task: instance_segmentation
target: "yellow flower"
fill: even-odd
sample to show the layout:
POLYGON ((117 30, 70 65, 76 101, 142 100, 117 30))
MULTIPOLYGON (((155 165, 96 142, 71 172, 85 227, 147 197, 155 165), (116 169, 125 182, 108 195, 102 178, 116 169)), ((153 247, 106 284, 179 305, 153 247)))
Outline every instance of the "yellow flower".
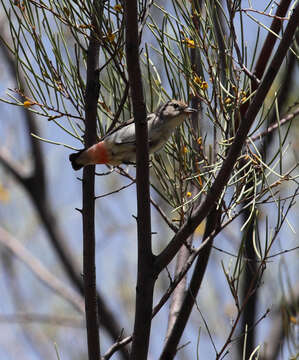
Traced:
POLYGON ((106 37, 110 43, 113 43, 115 38, 115 34, 111 33, 113 32, 108 32, 107 37, 106 37))
POLYGON ((224 101, 225 104, 227 105, 231 103, 231 98, 230 97, 226 97, 226 99, 224 101))
POLYGON ((188 39, 190 38, 186 38, 182 41, 185 43, 186 43, 187 47, 190 48, 194 48, 196 47, 195 44, 194 40, 188 39))
POLYGON ((234 85, 232 85, 232 89, 235 93, 236 95, 238 91, 237 92, 237 87, 234 85))
POLYGON ((201 78, 197 75, 195 75, 193 79, 193 80, 196 84, 201 85, 202 83, 202 82, 201 78))
POLYGON ((202 143, 202 137, 199 137, 197 140, 198 145, 201 145, 202 143))
POLYGON ((242 103, 246 102, 247 98, 246 96, 246 92, 242 90, 240 93, 241 100, 241 104, 242 103))
POLYGON ((121 4, 116 4, 113 8, 115 11, 119 13, 122 12, 123 7, 122 6, 121 4))
POLYGON ((192 194, 189 190, 186 194, 187 197, 191 197, 192 195, 192 194))
POLYGON ((200 86, 202 90, 206 90, 208 87, 208 83, 206 81, 202 81, 201 86, 200 86))
POLYGON ((183 146, 183 149, 182 150, 185 155, 188 151, 188 150, 187 146, 183 146))

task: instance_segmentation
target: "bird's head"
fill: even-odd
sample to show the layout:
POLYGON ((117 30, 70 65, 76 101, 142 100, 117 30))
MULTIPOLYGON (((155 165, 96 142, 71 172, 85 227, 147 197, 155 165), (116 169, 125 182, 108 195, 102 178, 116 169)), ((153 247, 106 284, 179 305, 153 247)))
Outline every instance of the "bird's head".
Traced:
POLYGON ((197 110, 190 107, 182 101, 178 100, 169 100, 169 101, 162 105, 161 105, 157 111, 157 115, 161 118, 165 120, 170 120, 176 118, 181 118, 183 121, 186 117, 186 116, 190 114, 190 113, 197 112, 197 110))

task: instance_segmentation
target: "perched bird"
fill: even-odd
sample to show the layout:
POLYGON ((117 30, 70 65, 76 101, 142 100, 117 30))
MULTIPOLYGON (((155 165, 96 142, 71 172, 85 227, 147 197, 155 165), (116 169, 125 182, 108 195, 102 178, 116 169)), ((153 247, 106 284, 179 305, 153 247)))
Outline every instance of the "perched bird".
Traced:
MULTIPOLYGON (((84 166, 94 164, 107 164, 115 166, 122 163, 127 164, 131 164, 136 162, 136 149, 135 128, 134 119, 132 119, 113 130, 102 138, 100 142, 86 149, 84 149, 76 153, 70 154, 69 159, 74 170, 78 170, 84 166)), ((156 152, 166 143, 170 136, 177 126, 181 125, 189 114, 198 111, 189 107, 184 102, 176 100, 170 100, 158 108, 155 113, 152 113, 147 116, 148 129, 149 151, 150 154, 156 152)))

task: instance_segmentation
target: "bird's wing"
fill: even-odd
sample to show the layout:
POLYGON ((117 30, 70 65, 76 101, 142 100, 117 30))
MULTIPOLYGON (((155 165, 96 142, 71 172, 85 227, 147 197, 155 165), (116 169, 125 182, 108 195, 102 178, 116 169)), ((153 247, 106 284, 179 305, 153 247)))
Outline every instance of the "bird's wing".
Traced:
MULTIPOLYGON (((108 140, 112 140, 116 145, 130 144, 134 144, 135 146, 136 141, 135 130, 134 119, 131 119, 126 122, 110 133, 106 136, 103 138, 112 138, 108 140)), ((156 114, 152 113, 147 116, 147 121, 149 122, 154 120, 156 116, 156 114)), ((148 140, 151 141, 151 139, 148 140)))

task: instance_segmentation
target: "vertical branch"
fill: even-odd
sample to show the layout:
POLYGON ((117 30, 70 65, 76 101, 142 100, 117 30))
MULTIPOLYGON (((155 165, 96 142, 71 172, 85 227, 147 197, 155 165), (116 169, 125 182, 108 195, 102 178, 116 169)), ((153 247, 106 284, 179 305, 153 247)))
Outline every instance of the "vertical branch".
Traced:
POLYGON ((125 11, 126 21, 126 51, 129 81, 133 107, 133 112, 135 121, 136 141, 136 175, 137 197, 137 221, 138 243, 138 270, 136 295, 135 318, 131 359, 142 360, 147 358, 151 324, 154 280, 153 273, 153 257, 151 245, 151 225, 150 202, 149 177, 148 127, 147 129, 146 110, 144 101, 140 67, 139 60, 139 50, 137 10, 137 1, 125 1, 126 7, 125 11))
MULTIPOLYGON (((192 277, 181 308, 171 332, 169 335, 160 358, 160 360, 168 360, 173 359, 177 351, 178 345, 191 313, 198 292, 207 266, 213 242, 212 239, 202 250, 198 256, 192 277)), ((218 226, 219 222, 219 217, 221 213, 221 209, 216 209, 215 205, 207 218, 207 221, 204 235, 202 241, 204 242, 218 226)))
MULTIPOLYGON (((279 19, 285 17, 288 9, 291 3, 291 0, 282 0, 279 4, 273 20, 271 24, 270 30, 268 33, 263 46, 257 62, 255 67, 254 74, 258 79, 261 79, 272 53, 274 47, 277 40, 277 36, 273 35, 279 33, 282 27, 282 21, 279 19)), ((256 84, 253 88, 255 91, 256 84)))
MULTIPOLYGON (((244 309, 242 317, 241 332, 242 336, 239 345, 239 354, 240 358, 244 352, 246 358, 248 358, 253 351, 255 346, 255 330, 254 326, 256 315, 256 310, 258 298, 257 288, 258 286, 258 280, 257 278, 253 286, 254 290, 251 293, 244 309), (245 337, 246 329, 248 329, 246 335, 245 337)), ((277 17, 284 17, 291 2, 290 0, 282 0, 278 6, 276 13, 277 18, 275 17, 272 22, 271 27, 272 32, 269 31, 262 48, 255 66, 254 73, 257 78, 261 79, 264 73, 277 39, 277 38, 273 33, 279 34, 283 23, 277 17)), ((255 216, 254 216, 249 223, 244 241, 244 253, 245 259, 244 275, 242 281, 241 297, 243 300, 247 298, 250 286, 252 287, 252 278, 253 280, 258 270, 255 249, 254 251, 253 239, 255 216)), ((251 210, 245 201, 244 206, 245 210, 243 214, 243 222, 245 223, 249 217, 251 210)), ((244 117, 248 106, 248 102, 241 106, 240 110, 241 118, 244 117)), ((257 83, 252 80, 251 83, 251 88, 253 92, 257 89, 257 83)), ((247 182, 246 187, 248 190, 254 185, 252 180, 247 182)), ((242 161, 240 167, 244 166, 246 161, 242 161)), ((267 137, 263 140, 266 141, 267 137)))
MULTIPOLYGON (((172 295, 169 313, 168 320, 167 332, 166 334, 165 343, 167 343, 168 339, 172 332, 178 316, 180 312, 183 302, 185 294, 187 281, 187 275, 185 275, 175 288, 172 295)), ((186 246, 182 246, 178 253, 176 261, 176 265, 174 277, 176 277, 182 270, 184 266, 190 255, 190 251, 186 246)), ((191 236, 187 239, 187 243, 191 246, 193 240, 193 236, 191 236)))
MULTIPOLYGON (((95 196, 94 192, 95 166, 86 166, 83 171, 83 181, 82 185, 83 197, 83 207, 82 211, 83 219, 83 263, 85 302, 87 337, 89 360, 98 360, 100 356, 99 327, 97 302, 96 283, 95 248, 95 225, 94 221, 95 213, 95 196)), ((85 146, 89 147, 96 143, 97 129, 96 121, 97 119, 97 105, 100 87, 99 82, 99 73, 98 69, 99 63, 99 43, 96 37, 96 31, 98 28, 98 22, 102 15, 97 1, 93 1, 93 11, 97 10, 97 14, 93 13, 91 23, 92 27, 88 49, 87 58, 87 72, 85 106, 85 146)))
MULTIPOLYGON (((245 261, 244 272, 242 282, 241 296, 242 300, 242 304, 248 299, 244 308, 242 318, 241 331, 242 337, 239 346, 239 356, 242 357, 243 352, 245 355, 245 359, 249 358, 254 349, 255 337, 255 331, 254 326, 256 315, 256 311, 258 296, 257 289, 259 280, 256 275, 258 271, 258 265, 253 243, 253 239, 256 216, 256 214, 254 214, 246 230, 246 234, 244 240, 244 253, 245 261), (250 288, 254 288, 250 292, 250 288)), ((243 224, 247 221, 250 215, 250 208, 246 208, 242 217, 243 224)), ((248 186, 254 186, 253 182, 252 180, 248 182, 248 186)))
MULTIPOLYGON (((187 275, 185 275, 175 288, 171 299, 165 343, 166 344, 170 335, 172 334, 174 326, 181 309, 184 300, 186 289, 187 279, 187 275)), ((180 274, 190 255, 189 247, 185 246, 182 246, 179 251, 177 256, 174 277, 175 279, 180 274)), ((201 117, 201 109, 198 109, 200 101, 196 95, 191 98, 191 107, 198 110, 198 112, 191 115, 191 128, 196 137, 199 133, 199 126, 198 122, 201 117)), ((198 75, 203 76, 200 54, 198 48, 191 48, 190 51, 191 69, 198 75)), ((196 11, 192 10, 192 17, 194 26, 199 33, 200 30, 199 22, 197 18, 197 13, 201 13, 202 1, 198 1, 193 4, 196 11)), ((191 184, 190 189, 193 198, 198 194, 198 188, 193 184, 191 184)), ((195 174, 198 170, 198 158, 194 156, 193 163, 193 170, 195 174)), ((199 144, 192 138, 192 148, 199 153, 199 144)), ((193 234, 188 237, 186 242, 190 247, 193 242, 193 234)), ((198 205, 202 199, 200 197, 193 205, 198 205)))

